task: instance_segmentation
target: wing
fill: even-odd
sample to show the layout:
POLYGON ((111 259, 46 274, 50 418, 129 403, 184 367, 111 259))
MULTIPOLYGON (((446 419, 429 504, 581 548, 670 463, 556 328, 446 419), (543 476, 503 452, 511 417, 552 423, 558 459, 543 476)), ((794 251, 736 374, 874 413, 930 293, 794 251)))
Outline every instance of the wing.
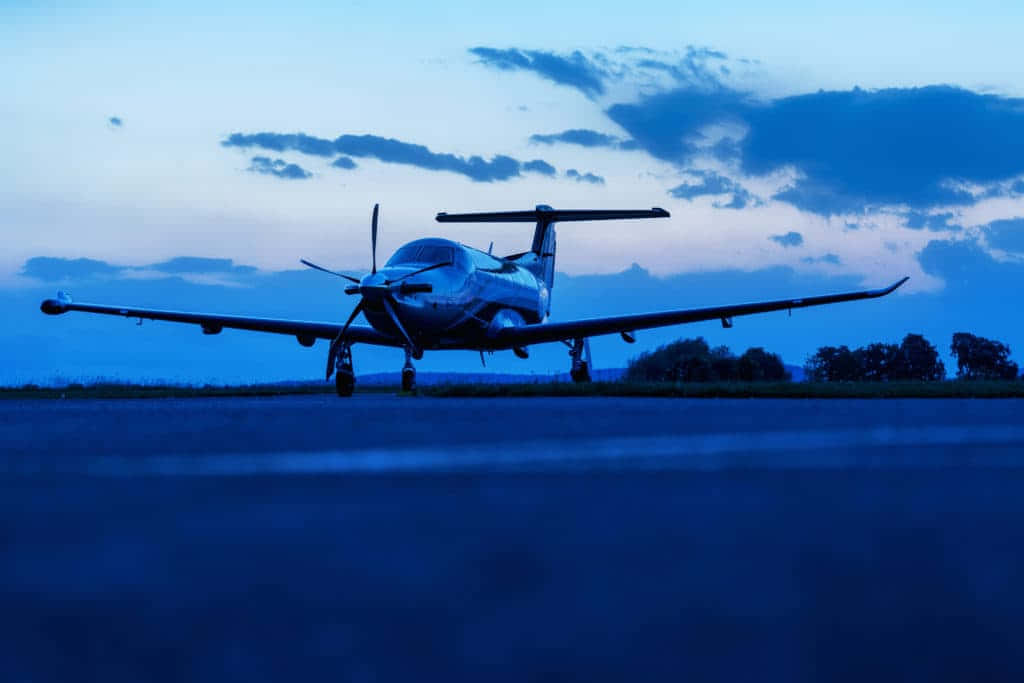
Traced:
MULTIPOLYGON (((76 311, 122 316, 124 317, 196 324, 201 326, 204 334, 216 334, 227 328, 291 335, 295 336, 302 345, 311 346, 316 339, 334 339, 342 328, 342 324, 334 323, 238 316, 125 307, 84 303, 74 303, 65 298, 44 300, 40 307, 45 314, 56 315, 76 311)), ((402 346, 401 342, 368 326, 350 325, 345 336, 350 342, 392 346, 402 346)))
POLYGON ((497 345, 504 348, 632 331, 693 322, 721 319, 724 326, 731 326, 731 318, 737 316, 881 297, 891 293, 910 278, 906 277, 886 288, 797 299, 791 299, 716 307, 668 311, 551 323, 543 323, 506 328, 500 331, 495 339, 497 345))

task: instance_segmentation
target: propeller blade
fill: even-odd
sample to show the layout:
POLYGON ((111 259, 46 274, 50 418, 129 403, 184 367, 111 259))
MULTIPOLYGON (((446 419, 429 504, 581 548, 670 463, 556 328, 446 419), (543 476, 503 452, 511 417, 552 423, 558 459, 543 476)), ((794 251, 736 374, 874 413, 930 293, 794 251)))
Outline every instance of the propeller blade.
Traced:
POLYGON ((344 337, 346 331, 354 320, 363 309, 364 305, 364 301, 361 298, 360 300, 352 312, 336 338, 340 340, 344 337))
POLYGON ((379 204, 375 204, 372 215, 371 226, 371 242, 372 264, 372 274, 377 273, 376 260, 376 252, 378 229, 378 222, 379 204))
POLYGON ((339 344, 342 342, 345 333, 354 320, 363 309, 363 300, 360 300, 354 309, 344 325, 330 345, 327 359, 326 380, 330 380, 331 375, 333 374, 335 361, 339 344))
POLYGON ((331 270, 313 263, 305 259, 300 259, 300 262, 310 268, 346 279, 354 283, 359 284, 360 280, 352 276, 331 270))
POLYGON ((386 280, 384 284, 389 285, 401 281, 409 277, 442 267, 453 265, 451 261, 438 263, 422 268, 401 276, 392 280, 386 280))
POLYGON ((403 325, 397 315, 389 300, 389 297, 384 297, 381 301, 385 309, 392 321, 408 344, 411 349, 416 350, 417 348, 403 325))
POLYGON ((584 351, 585 361, 592 372, 593 368, 591 353, 589 338, 584 338, 584 351))

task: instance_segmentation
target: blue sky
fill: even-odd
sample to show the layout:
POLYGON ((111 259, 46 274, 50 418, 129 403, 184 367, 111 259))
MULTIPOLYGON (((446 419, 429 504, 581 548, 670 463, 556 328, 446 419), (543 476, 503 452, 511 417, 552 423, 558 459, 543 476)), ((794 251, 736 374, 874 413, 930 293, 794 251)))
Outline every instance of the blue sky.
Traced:
MULTIPOLYGON (((622 273, 635 263, 665 283, 742 273, 708 294, 708 303, 758 299, 773 280, 795 296, 910 277, 891 336, 933 328, 938 346, 979 308, 966 289, 987 281, 1004 295, 1021 292, 1024 226, 1024 49, 1017 35, 1024 13, 1020 3, 861 3, 839 10, 814 3, 591 3, 576 5, 530 2, 484 10, 472 3, 221 5, 216 10, 185 2, 130 9, 107 3, 48 6, 14 2, 0 8, 0 143, 7 157, 0 169, 0 213, 6 248, 0 252, 0 296, 19 298, 59 283, 87 300, 95 290, 133 304, 144 280, 152 302, 190 290, 195 308, 237 289, 251 313, 281 307, 264 285, 303 257, 356 271, 366 266, 368 210, 381 202, 381 252, 441 230, 431 219, 436 211, 519 209, 543 203, 566 207, 665 207, 674 217, 645 224, 565 225, 560 232, 559 269, 568 277, 622 273), (33 258, 93 259, 114 268, 101 276, 57 260, 58 277, 25 265, 33 258), (223 258, 256 270, 242 274, 195 261, 173 272, 153 267, 179 257, 223 258), (937 310, 942 322, 915 312, 937 310)), ((515 253, 530 239, 520 226, 450 225, 443 233, 467 243, 515 253)), ((775 342, 791 363, 819 344, 837 343, 834 324, 817 339, 775 342)), ((1024 345, 1024 323, 1008 322, 995 329, 1014 348, 1024 345)), ((344 319, 351 302, 334 296, 322 315, 344 319)), ((555 317, 569 317, 580 309, 556 293, 555 317)), ((631 306, 646 308, 651 297, 636 296, 631 306)))

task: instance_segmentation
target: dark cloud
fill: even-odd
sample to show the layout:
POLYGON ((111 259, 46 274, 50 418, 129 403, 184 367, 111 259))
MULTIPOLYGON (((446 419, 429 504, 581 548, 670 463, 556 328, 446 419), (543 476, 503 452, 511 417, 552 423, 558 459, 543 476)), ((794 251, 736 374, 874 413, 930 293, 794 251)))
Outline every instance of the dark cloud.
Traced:
POLYGON ((496 155, 488 161, 477 155, 467 158, 445 153, 436 153, 424 146, 372 135, 342 135, 335 140, 336 151, 356 157, 371 157, 384 162, 411 165, 430 170, 448 171, 458 173, 478 182, 504 181, 520 175, 521 165, 519 161, 504 155, 496 155))
POLYGON ((22 267, 21 274, 29 277, 48 282, 79 279, 87 279, 114 275, 120 271, 121 267, 97 260, 85 258, 71 259, 39 256, 28 259, 22 267))
POLYGON ((122 127, 123 123, 122 119, 119 117, 113 116, 108 119, 109 125, 113 127, 122 127))
POLYGON ((577 169, 568 169, 565 173, 566 177, 576 180, 578 182, 585 182, 593 184, 604 184, 606 180, 602 177, 589 172, 581 174, 577 169))
POLYGON ((722 122, 742 124, 745 113, 751 106, 746 95, 726 89, 707 90, 692 88, 686 88, 643 97, 635 103, 613 105, 605 112, 611 119, 628 132, 641 148, 657 158, 682 165, 701 150, 699 131, 706 126, 722 122))
POLYGON ((270 175, 289 180, 311 178, 312 174, 296 164, 292 163, 288 163, 281 159, 272 159, 262 156, 256 156, 251 158, 251 164, 247 170, 254 173, 270 175))
POLYGON ((686 87, 610 107, 606 113, 654 157, 683 165, 701 151, 699 130, 714 123, 734 123, 745 127, 748 133, 734 144, 743 172, 757 176, 791 165, 805 176, 775 198, 814 212, 824 214, 861 210, 867 205, 904 204, 916 209, 975 201, 971 195, 948 181, 993 182, 1019 175, 1024 169, 1024 100, 987 95, 947 86, 877 90, 825 91, 762 102, 720 84, 716 87, 686 87))
POLYGON ((818 257, 805 257, 801 260, 805 263, 811 264, 820 263, 826 263, 834 265, 841 265, 841 259, 837 254, 831 253, 827 253, 818 257))
MULTIPOLYGON (((434 152, 425 146, 373 135, 342 135, 332 141, 303 134, 284 134, 261 132, 252 134, 234 133, 221 142, 222 146, 245 148, 255 147, 276 151, 295 151, 318 156, 332 156, 339 154, 360 158, 374 158, 386 163, 409 165, 429 170, 455 172, 477 182, 505 181, 520 176, 523 170, 546 173, 551 166, 540 160, 529 162, 532 168, 526 168, 519 160, 503 155, 497 155, 488 160, 479 156, 463 157, 451 154, 434 152)), ((349 168, 342 161, 342 168, 349 168)))
POLYGON ((951 225, 949 222, 955 215, 950 212, 946 212, 934 214, 930 214, 923 212, 912 211, 907 214, 906 226, 912 229, 918 230, 927 228, 928 230, 937 231, 951 229, 959 227, 951 225))
POLYGON ((245 274, 254 272, 258 269, 252 266, 235 265, 232 259, 183 256, 139 268, 143 270, 153 270, 169 274, 192 273, 202 273, 207 274, 222 273, 245 274))
POLYGON ((731 194, 731 200, 727 203, 714 203, 715 208, 722 208, 741 209, 752 203, 757 203, 757 199, 747 190, 730 179, 713 171, 703 170, 690 170, 687 172, 698 177, 698 182, 682 184, 670 190, 669 194, 674 197, 689 200, 699 196, 731 194))
POLYGON ((334 141, 307 135, 303 133, 285 134, 262 132, 253 134, 234 133, 221 142, 221 146, 242 148, 257 147, 275 152, 296 151, 310 155, 328 157, 334 156, 337 152, 334 141))
POLYGON ((523 171, 539 173, 543 175, 552 176, 556 175, 556 168, 544 161, 539 159, 538 159, 523 163, 523 171))
POLYGON ((357 166, 356 162, 350 158, 345 156, 341 156, 331 163, 331 166, 337 168, 347 170, 355 169, 357 166))
POLYGON ((541 77, 559 84, 575 88, 590 98, 603 94, 605 90, 604 80, 610 76, 606 71, 578 51, 563 56, 552 52, 511 49, 497 49, 483 46, 471 48, 469 52, 479 58, 480 62, 486 66, 505 71, 532 71, 541 77))
POLYGON ((801 246, 804 242, 802 234, 795 231, 791 231, 784 234, 771 235, 768 239, 777 243, 786 248, 801 246))
POLYGON ((535 134, 530 136, 530 143, 547 144, 561 143, 572 144, 590 148, 599 147, 619 148, 624 142, 618 137, 587 129, 570 129, 560 133, 550 134, 535 134))
POLYGON ((988 243, 993 247, 1001 250, 1024 254, 1024 217, 994 221, 987 226, 987 233, 988 243))

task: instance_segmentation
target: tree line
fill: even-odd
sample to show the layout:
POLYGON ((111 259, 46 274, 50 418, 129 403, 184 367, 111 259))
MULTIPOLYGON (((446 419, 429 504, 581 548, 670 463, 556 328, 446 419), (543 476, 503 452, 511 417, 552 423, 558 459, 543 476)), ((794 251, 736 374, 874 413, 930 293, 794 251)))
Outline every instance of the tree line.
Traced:
MULTIPOLYGON (((672 342, 630 360, 624 377, 626 381, 687 382, 728 382, 789 381, 791 377, 779 355, 754 346, 737 357, 727 346, 710 347, 703 337, 672 342)), ((946 369, 936 348, 920 334, 907 334, 900 344, 875 343, 853 349, 846 346, 822 346, 808 359, 804 367, 805 379, 813 382, 904 381, 937 381, 946 379, 946 369)), ((957 362, 957 378, 973 380, 1012 380, 1018 378, 1019 366, 1009 359, 1010 349, 1006 344, 960 331, 952 336, 951 351, 957 362)))
MULTIPOLYGON (((847 346, 824 346, 808 359, 804 367, 807 380, 821 382, 848 381, 937 381, 946 379, 946 370, 935 347, 920 334, 908 334, 900 344, 876 343, 850 350, 847 346)), ((957 378, 973 380, 1012 380, 1018 377, 1019 365, 1009 360, 1010 348, 1004 343, 961 332, 952 336, 951 352, 957 361, 957 378)))
POLYGON ((788 381, 791 377, 779 355, 770 353, 759 347, 750 348, 740 356, 735 356, 727 346, 710 347, 703 337, 684 339, 660 347, 654 351, 642 353, 629 362, 624 378, 628 381, 685 382, 752 381, 788 381))

